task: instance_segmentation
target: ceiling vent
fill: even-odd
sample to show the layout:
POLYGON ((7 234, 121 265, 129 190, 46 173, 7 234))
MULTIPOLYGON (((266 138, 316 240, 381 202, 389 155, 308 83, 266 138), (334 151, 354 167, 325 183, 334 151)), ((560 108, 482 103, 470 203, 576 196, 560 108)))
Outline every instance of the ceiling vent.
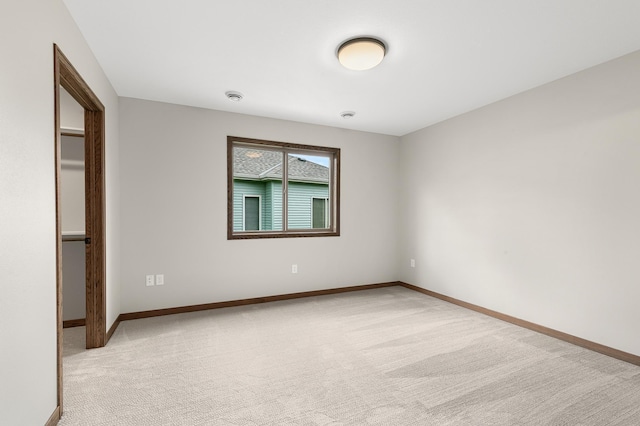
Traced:
POLYGON ((227 98, 233 101, 238 102, 242 100, 244 98, 243 97, 242 93, 235 91, 227 91, 225 94, 227 98))

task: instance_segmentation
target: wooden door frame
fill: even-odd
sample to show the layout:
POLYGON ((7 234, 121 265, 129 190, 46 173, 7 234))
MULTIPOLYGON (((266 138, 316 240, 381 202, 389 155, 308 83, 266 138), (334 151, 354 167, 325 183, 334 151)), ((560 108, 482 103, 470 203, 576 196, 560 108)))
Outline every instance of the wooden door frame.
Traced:
POLYGON ((62 241, 60 191, 61 153, 60 108, 60 85, 84 108, 85 186, 85 215, 86 255, 86 349, 101 347, 106 344, 106 310, 105 199, 104 182, 105 114, 103 105, 60 49, 54 44, 55 154, 56 218, 56 245, 57 329, 57 357, 58 405, 61 415, 63 398, 62 379, 62 327, 63 323, 62 308, 62 241))

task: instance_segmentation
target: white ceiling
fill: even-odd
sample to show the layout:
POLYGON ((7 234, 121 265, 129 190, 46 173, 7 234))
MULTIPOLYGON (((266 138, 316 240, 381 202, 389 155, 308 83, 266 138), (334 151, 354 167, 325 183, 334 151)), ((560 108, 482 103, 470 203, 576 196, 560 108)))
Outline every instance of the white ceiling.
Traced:
POLYGON ((64 0, 119 96, 131 97, 353 129, 399 136, 603 62, 640 49, 640 0, 233 0, 64 0), (336 47, 347 39, 360 35, 380 37, 390 47, 382 65, 367 71, 348 71, 337 62, 336 47), (239 103, 227 100, 225 91, 238 90, 246 97, 239 103), (340 117, 341 111, 355 110, 356 116, 348 121, 340 117))

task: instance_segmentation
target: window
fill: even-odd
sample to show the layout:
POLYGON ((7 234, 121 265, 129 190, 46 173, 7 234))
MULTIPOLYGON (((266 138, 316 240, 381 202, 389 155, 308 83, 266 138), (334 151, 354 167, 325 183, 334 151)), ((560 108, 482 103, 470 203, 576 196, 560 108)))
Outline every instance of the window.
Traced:
POLYGON ((276 142, 234 137, 227 138, 228 195, 228 239, 328 236, 339 236, 339 191, 340 149, 333 148, 276 142))
POLYGON ((312 224, 313 228, 326 228, 328 225, 328 208, 327 210, 328 198, 312 198, 312 224))
POLYGON ((245 195, 244 198, 243 221, 243 230, 247 231, 251 231, 260 230, 261 222, 261 203, 260 196, 255 196, 245 195))

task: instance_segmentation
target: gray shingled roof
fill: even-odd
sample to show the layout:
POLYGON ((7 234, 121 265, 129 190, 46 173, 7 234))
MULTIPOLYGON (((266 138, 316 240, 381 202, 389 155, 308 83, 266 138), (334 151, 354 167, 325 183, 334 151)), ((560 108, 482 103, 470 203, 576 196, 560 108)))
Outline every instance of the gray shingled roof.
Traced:
MULTIPOLYGON (((234 176, 250 179, 264 180, 281 179, 282 175, 282 152, 239 147, 233 147, 233 158, 234 176)), ((289 179, 296 181, 319 182, 328 182, 330 174, 328 167, 289 154, 288 167, 289 179)))

